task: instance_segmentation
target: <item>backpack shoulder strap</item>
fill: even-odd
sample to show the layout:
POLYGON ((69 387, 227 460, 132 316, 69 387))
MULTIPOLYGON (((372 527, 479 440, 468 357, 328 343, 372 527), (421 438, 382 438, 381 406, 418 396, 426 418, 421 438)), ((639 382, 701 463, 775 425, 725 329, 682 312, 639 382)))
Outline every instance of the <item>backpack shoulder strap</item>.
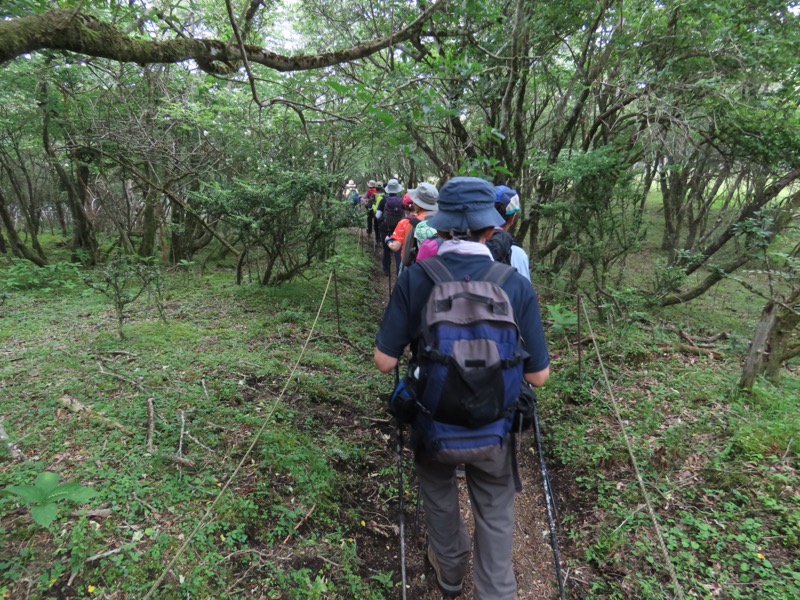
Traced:
POLYGON ((445 281, 453 281, 454 279, 453 275, 444 263, 440 256, 434 256, 418 263, 422 266, 428 276, 436 283, 441 283, 445 281))
POLYGON ((491 264, 481 278, 481 280, 490 282, 502 287, 503 284, 516 270, 509 265, 498 262, 492 262, 491 264))

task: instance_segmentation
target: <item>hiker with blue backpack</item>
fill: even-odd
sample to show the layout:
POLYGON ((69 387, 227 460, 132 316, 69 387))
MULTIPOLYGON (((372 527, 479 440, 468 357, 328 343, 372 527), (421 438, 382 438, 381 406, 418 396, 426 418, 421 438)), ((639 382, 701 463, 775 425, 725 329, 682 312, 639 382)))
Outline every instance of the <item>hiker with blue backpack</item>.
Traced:
POLYGON ((398 224, 405 216, 401 193, 404 189, 397 179, 393 178, 388 180, 385 187, 386 194, 377 205, 376 217, 380 222, 381 240, 383 248, 382 266, 384 275, 390 275, 390 266, 393 254, 397 273, 399 272, 400 262, 400 255, 392 252, 388 246, 389 237, 394 231, 398 224))
POLYGON ((435 572, 437 584, 447 597, 461 594, 469 563, 472 542, 460 514, 456 466, 463 463, 474 521, 473 571, 474 597, 479 600, 511 600, 517 595, 512 560, 515 492, 520 489, 512 434, 524 382, 538 388, 549 376, 549 359, 536 294, 528 281, 511 267, 494 261, 485 242, 504 221, 495 207, 495 187, 480 178, 456 176, 439 190, 439 212, 426 221, 444 239, 436 256, 414 263, 399 276, 376 337, 375 364, 384 374, 396 368, 408 344, 412 350, 408 372, 397 385, 389 409, 402 422, 411 423, 415 463, 428 531, 428 558, 435 572))

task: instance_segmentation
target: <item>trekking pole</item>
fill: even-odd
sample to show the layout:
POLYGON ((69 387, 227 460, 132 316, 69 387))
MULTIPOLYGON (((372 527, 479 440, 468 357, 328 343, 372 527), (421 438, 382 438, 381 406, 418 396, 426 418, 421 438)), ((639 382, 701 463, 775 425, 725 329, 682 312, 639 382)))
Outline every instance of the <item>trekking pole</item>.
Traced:
POLYGON ((582 313, 581 309, 582 299, 582 294, 578 294, 577 297, 577 336, 578 342, 577 346, 578 358, 578 371, 579 379, 582 379, 582 338, 581 334, 582 326, 582 313))
POLYGON ((543 483, 543 488, 546 506, 550 536, 551 546, 554 558, 555 571, 558 582, 559 596, 560 600, 565 600, 565 594, 564 585, 561 572, 556 533, 556 528, 554 519, 557 511, 556 503, 551 484, 543 452, 536 400, 533 400, 533 422, 535 438, 543 483))
POLYGON ((417 488, 416 506, 415 515, 415 522, 414 535, 417 536, 419 535, 420 526, 421 518, 421 511, 422 505, 421 492, 418 485, 417 488))
MULTIPOLYGON (((402 591, 401 596, 403 600, 406 600, 406 567, 405 544, 405 524, 404 501, 403 475, 402 462, 402 452, 404 444, 402 428, 402 424, 399 419, 396 419, 397 435, 397 462, 398 482, 399 504, 399 530, 401 550, 401 575, 402 591)), ((395 386, 397 386, 399 379, 399 367, 395 365, 395 386)))

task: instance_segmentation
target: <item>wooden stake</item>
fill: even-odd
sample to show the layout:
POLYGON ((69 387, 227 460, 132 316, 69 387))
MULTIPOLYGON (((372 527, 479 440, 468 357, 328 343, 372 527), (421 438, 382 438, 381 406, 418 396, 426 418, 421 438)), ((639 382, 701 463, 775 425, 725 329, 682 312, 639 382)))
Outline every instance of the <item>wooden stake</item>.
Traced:
POLYGON ((146 444, 147 451, 150 453, 154 453, 153 439, 155 423, 154 408, 154 397, 150 397, 146 399, 148 411, 148 422, 146 444))

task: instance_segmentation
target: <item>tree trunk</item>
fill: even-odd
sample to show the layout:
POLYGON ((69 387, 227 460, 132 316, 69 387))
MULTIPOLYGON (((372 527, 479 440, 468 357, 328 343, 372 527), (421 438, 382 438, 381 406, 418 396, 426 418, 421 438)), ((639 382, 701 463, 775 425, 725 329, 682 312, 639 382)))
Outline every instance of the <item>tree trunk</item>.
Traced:
MULTIPOLYGON (((49 133, 50 109, 47 99, 48 83, 42 82, 41 89, 42 115, 43 119, 42 134, 43 147, 62 184, 66 188, 68 196, 68 203, 73 221, 73 251, 82 250, 87 254, 82 258, 75 253, 72 260, 89 264, 95 264, 97 260, 98 246, 93 226, 86 213, 82 199, 85 194, 87 181, 80 181, 78 189, 64 168, 51 146, 49 133)), ((82 168, 78 168, 79 174, 82 168)))
POLYGON ((678 246, 680 233, 682 225, 682 206, 684 199, 685 182, 683 173, 675 171, 667 172, 662 171, 660 180, 664 220, 664 226, 661 249, 669 253, 670 262, 673 262, 678 246))
POLYGON ((63 236, 66 237, 68 234, 67 225, 62 202, 58 201, 55 205, 56 213, 59 227, 63 236))
POLYGON ((0 219, 5 227, 8 237, 9 245, 11 246, 12 252, 15 256, 28 260, 39 266, 43 266, 48 263, 45 259, 30 251, 25 245, 19 237, 15 228, 13 220, 7 208, 5 198, 0 191, 0 219))
POLYGON ((775 324, 768 340, 770 351, 765 359, 764 372, 768 380, 775 385, 779 383, 784 362, 794 357, 797 350, 796 342, 798 335, 797 327, 800 323, 800 313, 792 308, 800 298, 800 287, 798 287, 778 306, 775 324))
MULTIPOLYGON (((145 203, 142 220, 142 237, 138 252, 140 256, 146 257, 153 256, 155 249, 155 244, 158 227, 158 221, 156 213, 156 204, 158 200, 158 194, 157 190, 147 185, 144 194, 144 201, 145 203)), ((148 163, 146 170, 148 178, 153 177, 152 168, 148 163)))
POLYGON ((755 332, 739 384, 740 389, 751 390, 756 377, 763 373, 771 383, 778 386, 784 361, 792 358, 796 351, 795 340, 797 333, 797 327, 800 322, 800 314, 791 308, 800 296, 800 288, 797 288, 783 303, 771 299, 764 308, 755 332))
POLYGON ((755 331, 739 383, 739 389, 751 390, 757 376, 762 373, 766 358, 770 351, 769 344, 777 319, 777 311, 778 305, 771 299, 763 310, 755 331))

